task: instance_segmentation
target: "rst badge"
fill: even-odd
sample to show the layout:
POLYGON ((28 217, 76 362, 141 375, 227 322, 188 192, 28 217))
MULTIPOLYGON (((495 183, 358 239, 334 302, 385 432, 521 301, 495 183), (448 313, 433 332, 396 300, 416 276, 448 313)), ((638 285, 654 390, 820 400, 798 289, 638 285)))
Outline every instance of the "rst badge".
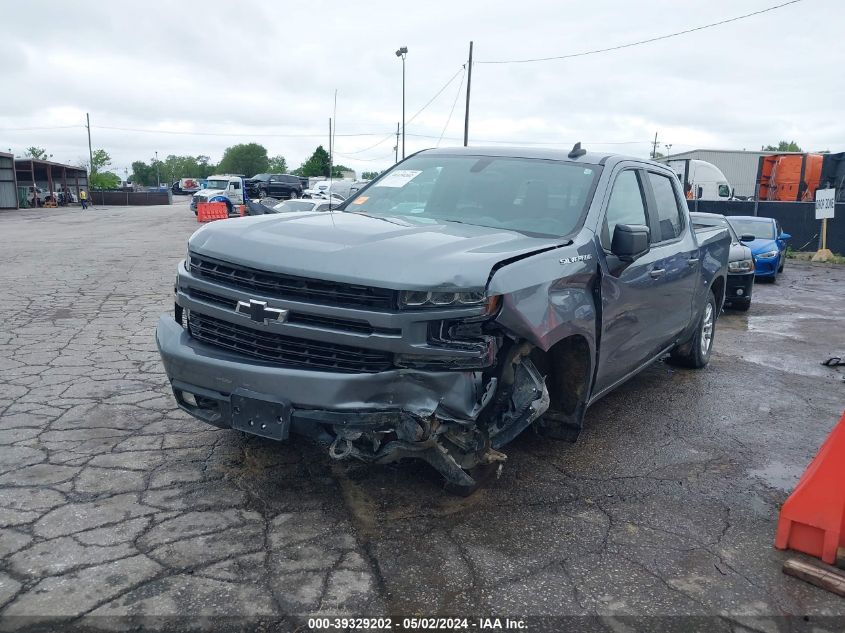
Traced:
POLYGON ((559 261, 560 264, 568 264, 586 261, 592 259, 592 254, 585 254, 583 255, 579 255, 565 258, 561 258, 559 261))

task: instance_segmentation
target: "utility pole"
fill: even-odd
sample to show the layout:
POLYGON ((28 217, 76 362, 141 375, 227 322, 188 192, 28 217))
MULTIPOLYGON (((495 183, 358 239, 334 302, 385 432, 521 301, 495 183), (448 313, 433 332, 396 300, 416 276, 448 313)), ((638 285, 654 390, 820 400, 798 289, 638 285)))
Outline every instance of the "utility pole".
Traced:
POLYGON ((160 169, 157 151, 155 151, 156 173, 157 177, 156 188, 157 190, 159 188, 161 184, 160 175, 160 169))
MULTIPOLYGON (((88 137, 89 153, 89 179, 93 175, 94 171, 93 156, 91 140, 90 123, 90 118, 88 113, 86 113, 86 124, 88 137)), ((90 187, 90 181, 89 183, 89 189, 90 187)))
POLYGON ((471 40, 469 46, 468 71, 467 79, 466 102, 465 116, 464 137, 464 146, 468 146, 468 129, 469 117, 470 99, 471 83, 472 67, 473 47, 473 43, 471 40))
POLYGON ((656 131, 655 133, 653 145, 652 159, 656 159, 658 139, 658 134, 656 131))
POLYGON ((395 164, 398 163, 398 156, 399 140, 400 128, 400 124, 401 123, 397 122, 396 141, 396 143, 394 147, 395 155, 395 164))
POLYGON ((332 119, 330 116, 329 121, 329 179, 331 180, 332 167, 333 163, 333 154, 332 131, 332 119))

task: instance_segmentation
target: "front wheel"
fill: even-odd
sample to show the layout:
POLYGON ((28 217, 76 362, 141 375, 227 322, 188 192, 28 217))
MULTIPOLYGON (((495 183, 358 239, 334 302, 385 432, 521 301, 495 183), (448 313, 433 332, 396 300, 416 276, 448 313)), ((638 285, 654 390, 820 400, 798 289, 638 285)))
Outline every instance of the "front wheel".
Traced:
POLYGON ((695 369, 703 368, 708 364, 715 335, 715 331, 717 303, 714 294, 711 292, 699 318, 698 323, 690 339, 686 342, 681 344, 672 351, 671 356, 672 361, 679 365, 695 369))
POLYGON ((782 259, 779 266, 777 270, 778 273, 782 273, 784 269, 784 265, 785 263, 783 259, 782 259))

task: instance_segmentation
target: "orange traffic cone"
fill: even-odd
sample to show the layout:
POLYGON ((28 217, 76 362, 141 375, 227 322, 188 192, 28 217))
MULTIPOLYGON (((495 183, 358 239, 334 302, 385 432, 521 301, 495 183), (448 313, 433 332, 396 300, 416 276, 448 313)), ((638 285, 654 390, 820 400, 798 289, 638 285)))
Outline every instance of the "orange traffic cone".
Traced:
POLYGON ((779 549, 792 549, 820 558, 828 564, 834 564, 838 547, 845 546, 845 413, 828 437, 781 509, 774 546, 779 549))

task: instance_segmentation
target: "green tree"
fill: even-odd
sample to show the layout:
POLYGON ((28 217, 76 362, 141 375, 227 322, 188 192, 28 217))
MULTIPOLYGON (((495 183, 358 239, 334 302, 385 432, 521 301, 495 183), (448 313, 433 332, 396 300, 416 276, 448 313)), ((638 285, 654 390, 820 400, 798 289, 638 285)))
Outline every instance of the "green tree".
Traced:
POLYGON ((354 170, 350 168, 343 165, 332 165, 332 178, 343 178, 343 172, 354 172, 354 170))
POLYGON ((777 146, 772 145, 768 145, 762 148, 762 151, 783 152, 803 152, 802 148, 794 141, 789 141, 781 140, 777 146))
POLYGON ((330 160, 328 152, 320 145, 315 151, 294 173, 299 176, 308 177, 315 177, 320 176, 328 178, 330 170, 330 160))
POLYGON ((92 174, 97 172, 111 164, 111 157, 104 149, 97 149, 92 152, 92 161, 91 170, 92 174))
POLYGON ((266 148, 256 143, 234 145, 226 149, 218 168, 221 173, 243 174, 247 177, 253 177, 256 173, 268 172, 269 161, 266 148))
POLYGON ((285 158, 280 155, 269 158, 268 167, 268 171, 271 173, 287 173, 288 169, 287 163, 285 158))
POLYGON ((47 151, 45 148, 41 148, 33 146, 30 147, 25 150, 25 156, 38 160, 47 159, 47 151))
POLYGON ((132 168, 132 173, 130 177, 131 182, 138 185, 151 186, 155 184, 156 178, 156 171, 154 166, 149 165, 143 161, 134 161, 131 166, 132 168))
POLYGON ((364 171, 361 175, 361 179, 366 180, 370 180, 374 179, 378 176, 380 172, 374 171, 364 171))
POLYGON ((93 172, 90 178, 90 185, 93 190, 111 190, 119 188, 121 181, 120 177, 111 172, 93 172))

